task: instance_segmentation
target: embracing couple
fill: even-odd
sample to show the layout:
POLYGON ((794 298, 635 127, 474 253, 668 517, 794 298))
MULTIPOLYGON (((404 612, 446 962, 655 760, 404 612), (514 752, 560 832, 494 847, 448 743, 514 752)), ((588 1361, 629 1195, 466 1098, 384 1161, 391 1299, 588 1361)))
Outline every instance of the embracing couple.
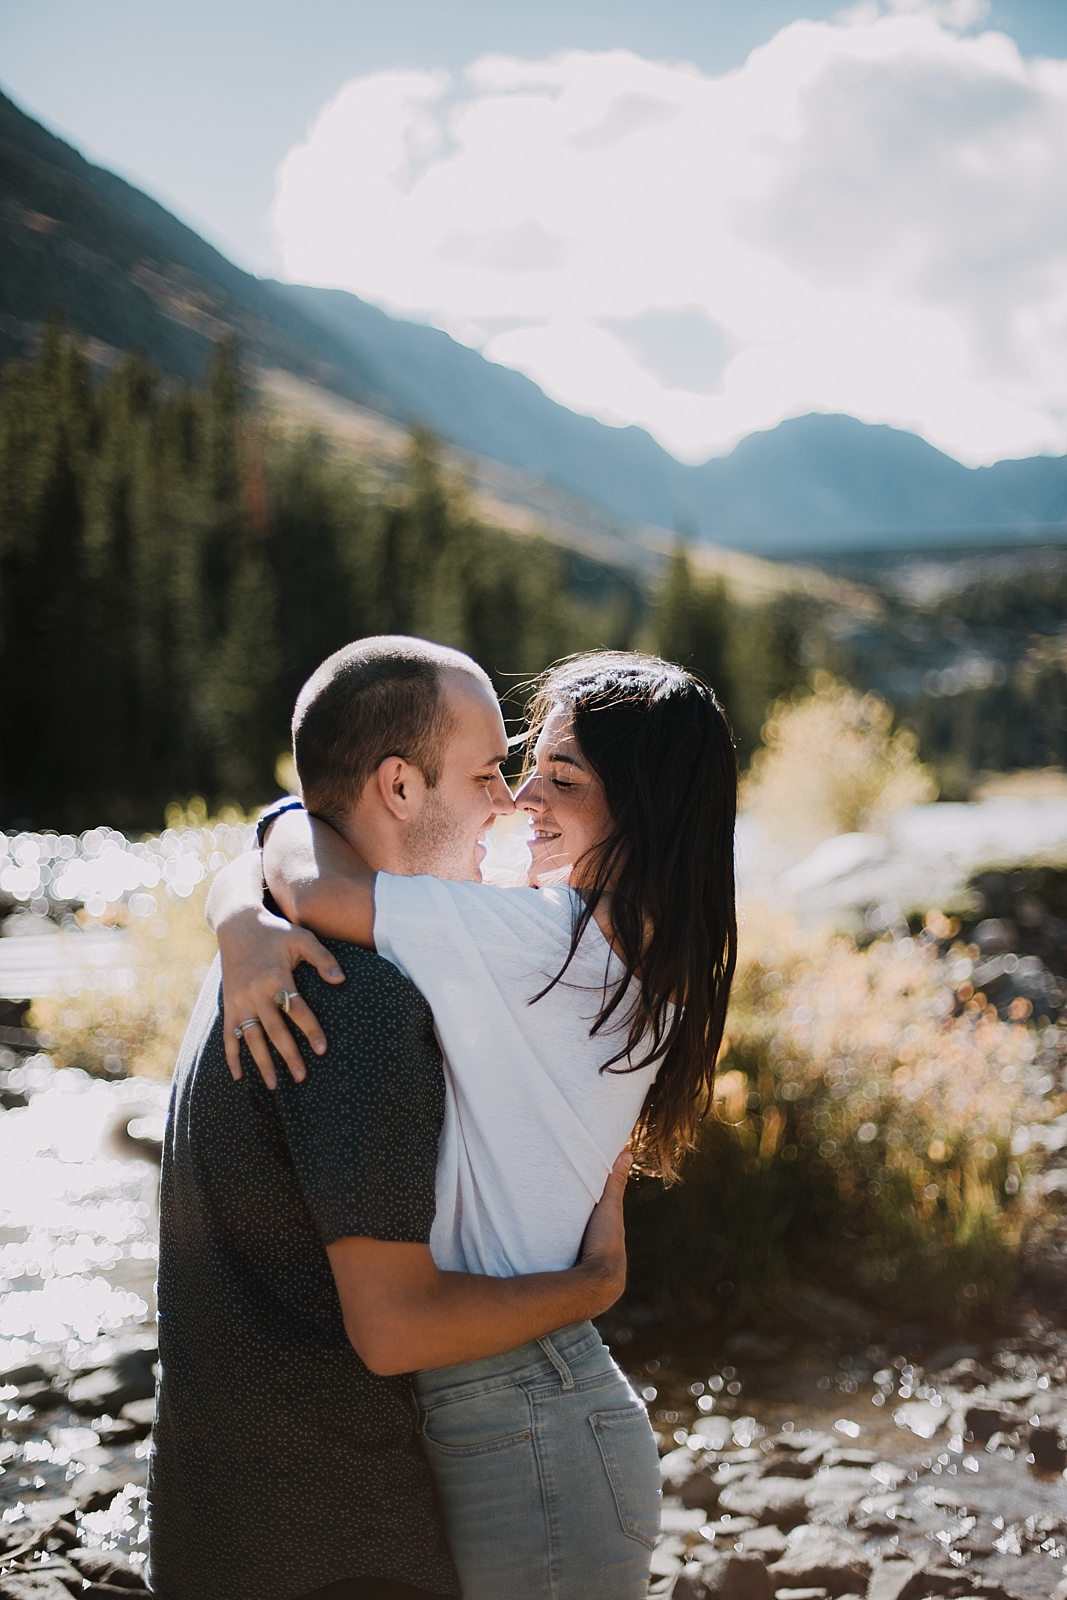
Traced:
POLYGON ((660 1519, 658 1456, 645 1410, 591 1324, 624 1288, 623 1193, 629 1161, 672 1178, 707 1105, 735 959, 733 839, 737 771, 729 728, 711 690, 686 671, 645 655, 604 652, 569 660, 544 675, 530 705, 526 773, 514 799, 501 774, 509 743, 491 681, 468 656, 412 638, 384 637, 355 642, 327 660, 300 692, 292 739, 302 796, 264 814, 257 850, 219 874, 208 906, 223 960, 204 986, 177 1065, 162 1171, 159 1288, 160 1376, 150 1475, 151 1587, 165 1600, 398 1600, 462 1594, 466 1600, 640 1600, 660 1519), (528 882, 509 888, 481 882, 482 839, 494 819, 521 810, 533 822, 528 882))

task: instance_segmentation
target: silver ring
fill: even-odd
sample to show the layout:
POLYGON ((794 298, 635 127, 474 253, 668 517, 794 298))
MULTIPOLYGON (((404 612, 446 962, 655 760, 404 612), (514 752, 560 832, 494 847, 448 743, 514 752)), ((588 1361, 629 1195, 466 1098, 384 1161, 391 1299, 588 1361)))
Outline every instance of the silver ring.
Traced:
POLYGON ((291 1002, 300 996, 298 991, 292 991, 280 990, 274 994, 273 999, 275 1004, 284 1014, 289 1015, 291 1002))
POLYGON ((240 1024, 234 1027, 234 1036, 239 1040, 241 1040, 245 1031, 251 1027, 261 1025, 258 1016, 244 1021, 240 1024))

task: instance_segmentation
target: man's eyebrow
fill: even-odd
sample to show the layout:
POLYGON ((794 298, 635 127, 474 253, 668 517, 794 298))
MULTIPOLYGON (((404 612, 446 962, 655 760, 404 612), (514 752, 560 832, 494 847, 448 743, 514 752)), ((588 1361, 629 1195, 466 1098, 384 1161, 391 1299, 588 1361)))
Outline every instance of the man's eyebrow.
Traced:
POLYGON ((496 767, 504 764, 508 758, 508 754, 506 750, 502 753, 498 753, 490 754, 483 762, 481 767, 496 767))

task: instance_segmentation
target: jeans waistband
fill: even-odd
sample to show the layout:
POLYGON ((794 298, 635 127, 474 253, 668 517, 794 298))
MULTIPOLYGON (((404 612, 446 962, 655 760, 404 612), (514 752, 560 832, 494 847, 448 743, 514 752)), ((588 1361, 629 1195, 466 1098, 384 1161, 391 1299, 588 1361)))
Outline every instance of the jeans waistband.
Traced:
POLYGON ((503 1383, 520 1383, 557 1374, 564 1389, 573 1385, 570 1368, 579 1358, 602 1345, 602 1340, 590 1321, 565 1326, 540 1339, 499 1355, 464 1364, 420 1372, 414 1375, 414 1391, 419 1400, 438 1399, 447 1391, 503 1383))

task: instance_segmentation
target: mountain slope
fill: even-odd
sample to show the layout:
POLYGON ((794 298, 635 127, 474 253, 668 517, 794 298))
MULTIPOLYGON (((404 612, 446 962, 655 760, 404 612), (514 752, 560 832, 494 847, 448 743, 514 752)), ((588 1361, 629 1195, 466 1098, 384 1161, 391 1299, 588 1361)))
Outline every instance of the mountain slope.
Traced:
POLYGON ((0 356, 21 354, 53 306, 104 355, 138 345, 167 369, 186 378, 198 375, 216 338, 234 331, 248 361, 260 368, 282 370, 400 422, 422 422, 458 446, 584 501, 622 522, 672 528, 742 550, 792 556, 837 550, 987 544, 1067 536, 1067 466, 1064 459, 1040 457, 969 470, 911 434, 838 416, 805 416, 743 440, 730 454, 696 467, 681 465, 640 428, 612 428, 556 404, 524 376, 495 365, 434 329, 396 319, 344 292, 264 282, 244 273, 135 187, 91 164, 0 95, 0 356))

